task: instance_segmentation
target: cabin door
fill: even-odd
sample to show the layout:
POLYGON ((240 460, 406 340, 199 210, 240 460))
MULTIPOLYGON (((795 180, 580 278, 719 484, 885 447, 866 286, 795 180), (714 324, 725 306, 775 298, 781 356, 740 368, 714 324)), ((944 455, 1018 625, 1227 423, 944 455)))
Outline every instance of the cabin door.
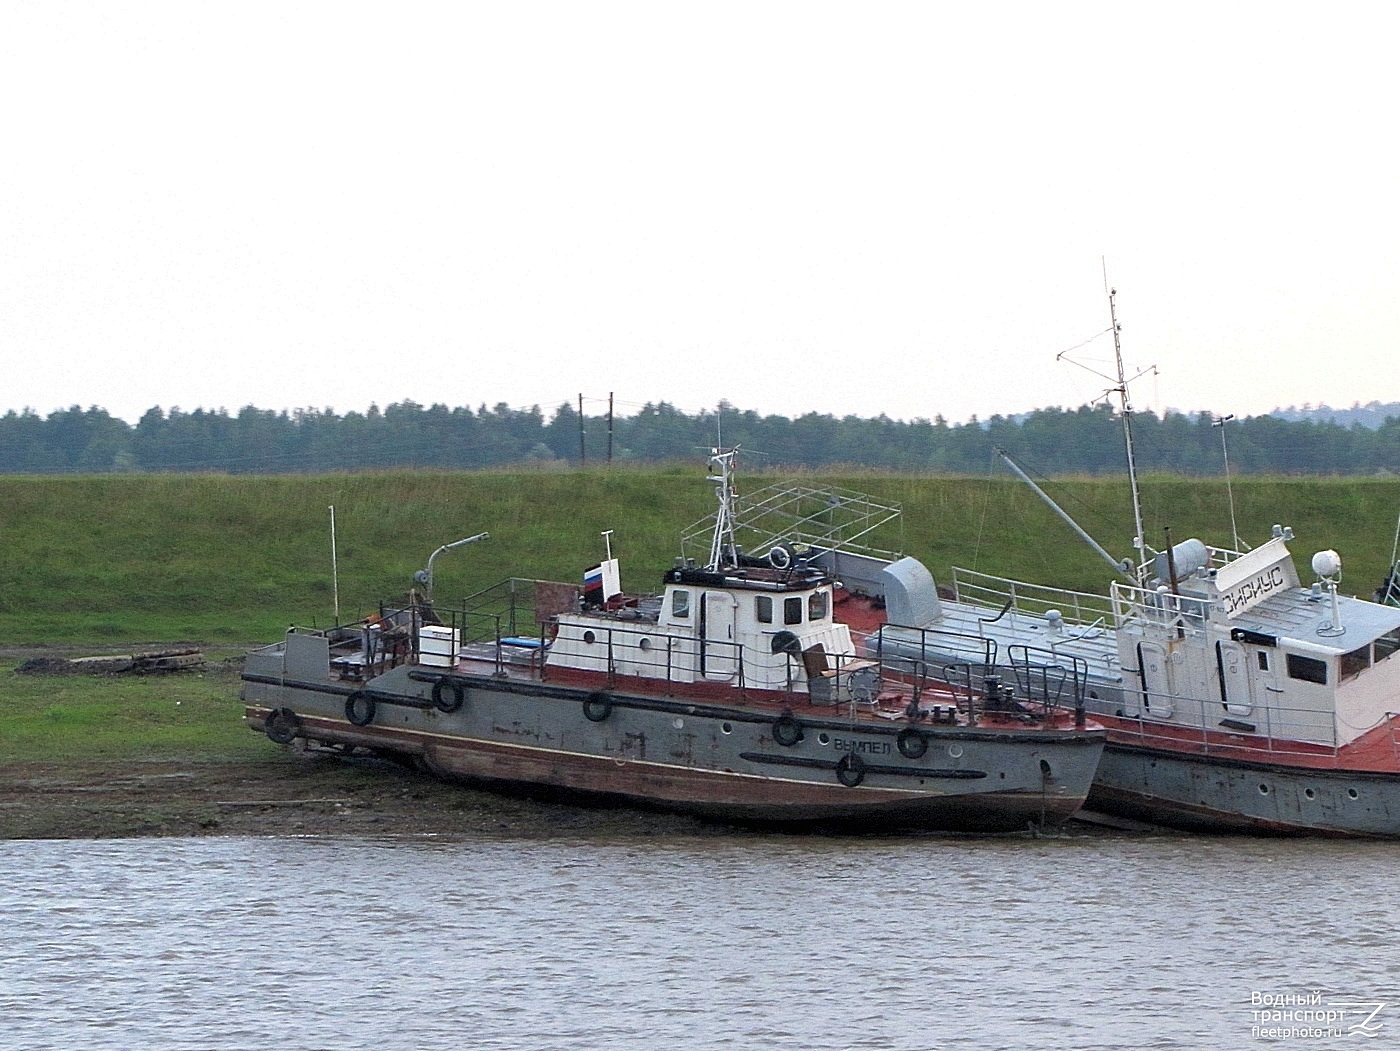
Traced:
POLYGON ((1240 644, 1234 641, 1216 640, 1217 667, 1221 704, 1228 715, 1249 716, 1253 710, 1253 684, 1249 669, 1255 658, 1240 644))
POLYGON ((1165 647, 1158 643, 1145 641, 1138 644, 1137 653, 1139 664, 1143 714, 1153 718, 1171 718, 1174 709, 1173 700, 1172 673, 1170 656, 1165 647))
POLYGON ((699 616, 700 641, 699 652, 699 674, 706 679, 724 681, 732 678, 738 668, 738 649, 735 638, 736 618, 736 606, 732 596, 724 592, 704 592, 701 598, 699 616))

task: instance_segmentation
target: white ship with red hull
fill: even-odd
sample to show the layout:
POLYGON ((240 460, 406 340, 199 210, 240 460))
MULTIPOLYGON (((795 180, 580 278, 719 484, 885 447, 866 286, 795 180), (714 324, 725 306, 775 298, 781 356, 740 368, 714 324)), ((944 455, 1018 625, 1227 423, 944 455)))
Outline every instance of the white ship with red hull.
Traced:
POLYGON ((1323 551, 1314 561, 1317 581, 1301 580, 1287 546, 1291 533, 1281 528, 1269 542, 1247 553, 1211 549, 1195 539, 1175 547, 1176 586, 1162 556, 1144 574, 1145 586, 1114 582, 1109 601, 1094 609, 1094 598, 958 570, 953 594, 926 623, 947 633, 964 633, 1003 645, 1029 644, 1086 666, 1086 704, 1093 719, 1108 728, 1109 740, 1087 807, 1187 830, 1400 837, 1400 609, 1337 593, 1335 554, 1323 551))
POLYGON ((923 659, 955 658, 958 650, 941 648, 945 639, 966 636, 999 647, 1032 647, 1086 673, 1088 710, 1110 733, 1088 806, 1095 809, 1192 830, 1400 837, 1400 608, 1339 594, 1340 557, 1322 550, 1311 560, 1312 580, 1301 579, 1287 546, 1293 532, 1275 525, 1271 540, 1254 550, 1211 548, 1194 538, 1155 554, 1145 543, 1130 428, 1131 413, 1111 291, 1110 312, 1117 370, 1110 393, 1119 394, 1140 565, 1115 561, 1043 493, 1008 456, 1005 461, 1125 579, 1113 582, 1109 599, 954 570, 953 598, 932 606, 915 624, 940 631, 927 638, 888 630, 887 645, 923 659))

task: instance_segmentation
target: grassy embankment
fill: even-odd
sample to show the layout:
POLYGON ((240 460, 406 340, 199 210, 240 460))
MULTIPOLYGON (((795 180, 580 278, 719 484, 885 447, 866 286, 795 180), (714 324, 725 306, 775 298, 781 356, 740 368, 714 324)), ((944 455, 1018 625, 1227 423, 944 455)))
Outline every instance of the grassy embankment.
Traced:
MULTIPOLYGON (((573 580, 603 552, 599 532, 609 528, 630 590, 650 590, 678 552, 679 531, 712 511, 714 496, 698 468, 686 467, 578 472, 407 473, 267 478, 180 476, 0 478, 0 646, 84 644, 88 652, 121 652, 135 642, 216 644, 215 657, 237 653, 246 643, 275 639, 289 623, 325 625, 333 619, 328 506, 336 505, 342 619, 355 620, 382 598, 402 593, 435 546, 484 530, 492 539, 442 556, 436 563, 438 599, 464 595, 513 575, 573 580)), ((236 675, 227 670, 157 679, 34 678, 10 674, 16 658, 0 661, 0 763, 58 763, 92 758, 241 760, 267 755, 267 744, 240 726, 236 675)), ((902 523, 881 545, 915 554, 944 580, 953 564, 1091 591, 1106 590, 1108 569, 1019 482, 855 474, 826 480, 904 506, 902 523)), ((1332 546, 1344 557, 1344 591, 1369 595, 1387 568, 1400 500, 1400 482, 1350 479, 1245 479, 1235 484, 1237 519, 1246 542, 1261 543, 1275 521, 1295 527, 1294 547, 1303 574, 1313 551, 1332 546)), ((1228 542, 1229 514, 1223 483, 1152 477, 1143 483, 1148 539, 1161 547, 1163 525, 1171 525, 1173 538, 1228 542)), ((1115 555, 1125 554, 1132 521, 1121 480, 1071 480, 1054 485, 1060 502, 1115 555)), ((739 482, 752 490, 770 480, 750 477, 739 482)))

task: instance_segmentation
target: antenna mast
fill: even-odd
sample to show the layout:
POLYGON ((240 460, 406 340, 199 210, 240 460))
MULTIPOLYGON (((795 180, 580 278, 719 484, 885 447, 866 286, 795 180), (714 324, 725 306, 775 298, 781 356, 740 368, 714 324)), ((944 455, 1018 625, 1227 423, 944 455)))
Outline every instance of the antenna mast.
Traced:
POLYGON ((735 494, 732 482, 734 461, 738 450, 737 446, 730 450, 712 449, 709 463, 714 472, 706 480, 717 484, 715 491, 719 505, 716 514, 709 559, 705 568, 713 571, 732 567, 737 553, 735 542, 734 500, 735 494))
POLYGON ((1224 469, 1231 522, 1234 551, 1239 552, 1246 550, 1240 539, 1236 523, 1236 517, 1226 439, 1226 423, 1236 418, 1234 413, 1219 416, 1211 425, 1220 428, 1224 469))
POLYGON ((1120 327, 1116 319, 1116 289, 1109 288, 1110 315, 1114 346, 1118 385, 1115 389, 1120 397, 1128 472, 1133 508, 1135 534, 1133 540, 1139 567, 1145 558, 1145 543, 1139 490, 1137 478, 1131 426, 1132 407, 1129 396, 1128 383, 1124 369, 1120 340, 1120 327))

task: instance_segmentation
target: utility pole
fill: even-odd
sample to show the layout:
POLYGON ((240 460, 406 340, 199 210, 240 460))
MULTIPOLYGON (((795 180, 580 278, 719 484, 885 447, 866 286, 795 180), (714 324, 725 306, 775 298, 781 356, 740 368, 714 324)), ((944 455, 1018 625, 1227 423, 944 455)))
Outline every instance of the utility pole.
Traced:
POLYGON ((579 440, 580 464, 581 467, 586 465, 585 436, 583 409, 583 396, 581 391, 578 396, 579 440))

